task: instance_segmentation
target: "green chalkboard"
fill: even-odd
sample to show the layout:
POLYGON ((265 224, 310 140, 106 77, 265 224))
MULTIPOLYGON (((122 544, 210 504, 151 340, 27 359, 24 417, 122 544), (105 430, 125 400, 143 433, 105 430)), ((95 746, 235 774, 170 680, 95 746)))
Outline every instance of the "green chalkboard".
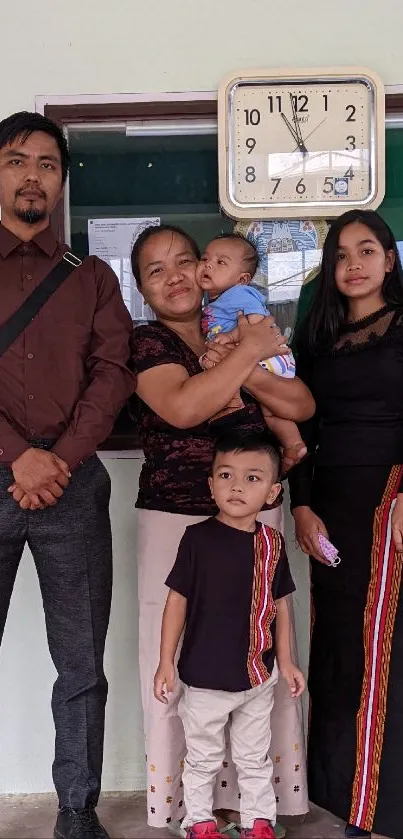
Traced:
POLYGON ((71 133, 70 141, 71 156, 70 196, 72 250, 80 256, 88 254, 87 218, 112 217, 160 217, 162 223, 170 223, 182 226, 197 239, 200 247, 204 247, 211 237, 232 228, 233 222, 220 213, 218 203, 217 140, 216 134, 182 136, 128 137, 122 132, 83 131, 71 133))
POLYGON ((379 212, 392 229, 398 241, 403 241, 403 130, 399 129, 387 129, 386 134, 386 191, 385 198, 379 210, 379 212))

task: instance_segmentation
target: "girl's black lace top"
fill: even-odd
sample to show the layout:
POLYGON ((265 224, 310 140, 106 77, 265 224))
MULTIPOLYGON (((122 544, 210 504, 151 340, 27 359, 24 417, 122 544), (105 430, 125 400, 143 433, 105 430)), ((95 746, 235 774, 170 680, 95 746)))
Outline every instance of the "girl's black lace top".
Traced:
POLYGON ((311 389, 317 405, 315 417, 300 426, 311 455, 290 474, 291 506, 310 505, 310 490, 314 467, 394 465, 403 462, 403 308, 398 309, 385 306, 370 316, 357 322, 346 324, 342 329, 332 352, 297 362, 297 373, 311 389))

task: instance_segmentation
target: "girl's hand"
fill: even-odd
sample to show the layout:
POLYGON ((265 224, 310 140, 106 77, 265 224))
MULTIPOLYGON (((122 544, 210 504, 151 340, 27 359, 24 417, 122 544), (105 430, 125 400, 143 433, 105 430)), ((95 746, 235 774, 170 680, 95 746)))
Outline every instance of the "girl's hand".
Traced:
POLYGON ((328 539, 328 532, 322 520, 307 506, 300 506, 293 509, 292 513, 295 521, 296 537, 300 549, 305 553, 312 556, 320 562, 326 565, 330 564, 325 558, 321 550, 318 538, 319 532, 328 539))
POLYGON ((392 534, 396 550, 398 553, 403 554, 403 493, 398 493, 392 516, 392 534))

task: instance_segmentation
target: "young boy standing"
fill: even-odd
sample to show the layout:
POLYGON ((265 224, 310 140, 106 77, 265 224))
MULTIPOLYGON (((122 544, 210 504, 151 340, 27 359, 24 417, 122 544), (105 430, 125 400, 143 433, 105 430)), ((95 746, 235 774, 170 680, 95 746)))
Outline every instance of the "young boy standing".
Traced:
POLYGON ((291 659, 289 617, 286 596, 294 590, 283 539, 279 532, 255 521, 265 503, 272 504, 280 491, 278 480, 280 460, 267 435, 247 436, 234 432, 217 442, 209 488, 220 511, 217 516, 187 528, 180 544, 176 562, 165 583, 170 588, 163 617, 160 662, 155 676, 154 693, 158 701, 167 702, 175 680, 175 655, 184 626, 185 632, 178 667, 179 676, 185 687, 178 709, 184 726, 187 750, 183 779, 186 816, 183 823, 188 839, 221 839, 213 815, 213 792, 215 779, 225 757, 225 727, 229 719, 232 756, 238 772, 243 839, 275 839, 276 802, 272 784, 272 764, 268 754, 270 743, 270 714, 273 703, 273 691, 278 677, 276 661, 295 698, 301 695, 305 686, 304 678, 291 659))

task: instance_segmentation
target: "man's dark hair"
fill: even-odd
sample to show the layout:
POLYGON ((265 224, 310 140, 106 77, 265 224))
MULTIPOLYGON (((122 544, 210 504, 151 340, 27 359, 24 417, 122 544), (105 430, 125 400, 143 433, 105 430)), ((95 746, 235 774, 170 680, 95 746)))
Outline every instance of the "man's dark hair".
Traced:
POLYGON ((222 233, 213 238, 211 242, 223 240, 236 241, 244 243, 245 247, 245 255, 243 261, 246 265, 246 268, 252 279, 257 270, 259 261, 259 256, 256 248, 254 244, 240 233, 222 233))
POLYGON ((220 436, 215 443, 212 467, 216 458, 219 453, 225 453, 234 452, 238 453, 247 452, 263 452, 269 455, 273 466, 273 475, 275 483, 279 479, 280 475, 281 458, 278 443, 268 430, 260 433, 254 433, 246 432, 235 429, 220 436))
POLYGON ((172 225, 165 224, 158 226, 152 225, 145 228, 136 239, 132 249, 131 258, 132 272, 138 289, 141 290, 142 284, 139 263, 142 250, 146 243, 153 237, 165 232, 171 233, 172 237, 176 235, 180 236, 185 239, 196 259, 200 260, 200 251, 196 242, 190 234, 182 228, 172 225))
POLYGON ((52 121, 46 117, 34 112, 20 111, 0 121, 0 149, 7 145, 12 144, 17 138, 21 138, 22 144, 26 141, 30 135, 36 132, 42 132, 52 137, 56 142, 60 151, 62 175, 62 183, 64 184, 66 180, 70 163, 70 156, 66 139, 61 129, 52 121))

